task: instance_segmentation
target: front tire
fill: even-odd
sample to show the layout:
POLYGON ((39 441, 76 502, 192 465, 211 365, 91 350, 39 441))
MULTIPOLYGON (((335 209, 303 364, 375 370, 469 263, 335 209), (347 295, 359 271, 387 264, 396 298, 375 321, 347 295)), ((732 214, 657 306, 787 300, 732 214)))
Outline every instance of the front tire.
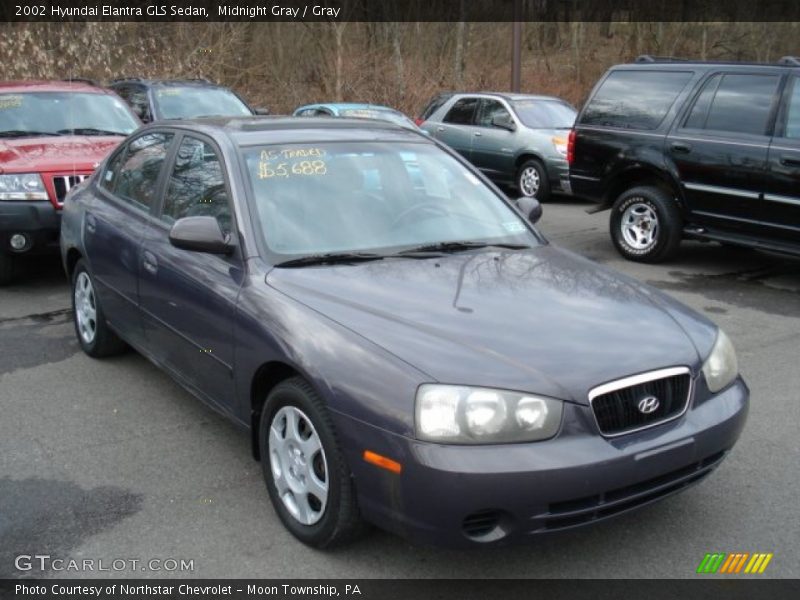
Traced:
POLYGON ((307 381, 300 377, 294 377, 278 384, 268 395, 261 414, 259 432, 259 446, 263 473, 271 501, 285 527, 301 542, 315 548, 327 548, 352 540, 362 532, 363 526, 356 502, 355 489, 335 432, 331 418, 323 401, 307 381))
POLYGON ((72 300, 74 325, 79 344, 85 353, 94 358, 99 358, 111 356, 122 353, 127 349, 126 345, 107 324, 96 295, 94 282, 83 260, 79 260, 75 267, 72 278, 72 300))
POLYGON ((549 180, 544 165, 539 161, 535 159, 530 159, 523 163, 518 170, 515 181, 517 190, 522 196, 535 198, 541 202, 545 202, 549 199, 551 194, 549 180))
POLYGON ((632 188, 621 194, 612 207, 610 219, 610 232, 613 243, 621 255, 631 261, 654 263, 667 260, 676 254, 682 235, 682 219, 675 200, 666 192, 656 187, 644 186, 632 188))
POLYGON ((0 286, 6 285, 11 282, 14 274, 14 258, 8 255, 0 253, 0 286))

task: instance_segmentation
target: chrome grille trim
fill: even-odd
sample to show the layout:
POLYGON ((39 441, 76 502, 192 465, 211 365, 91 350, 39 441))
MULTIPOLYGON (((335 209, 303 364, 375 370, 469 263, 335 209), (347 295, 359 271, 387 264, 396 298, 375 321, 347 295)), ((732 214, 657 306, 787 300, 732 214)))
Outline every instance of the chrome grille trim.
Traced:
POLYGON ((623 378, 594 387, 588 393, 589 404, 594 421, 599 433, 606 438, 613 438, 645 430, 679 418, 686 413, 693 397, 695 382, 690 368, 683 366, 678 366, 648 372, 623 378), (666 418, 635 428, 615 433, 604 433, 598 420, 592 403, 597 397, 630 387, 679 375, 688 375, 689 381, 687 394, 681 411, 666 418))
POLYGON ((59 206, 63 206, 64 199, 71 188, 85 180, 91 174, 74 174, 70 175, 57 175, 52 177, 52 182, 56 197, 56 202, 59 206))

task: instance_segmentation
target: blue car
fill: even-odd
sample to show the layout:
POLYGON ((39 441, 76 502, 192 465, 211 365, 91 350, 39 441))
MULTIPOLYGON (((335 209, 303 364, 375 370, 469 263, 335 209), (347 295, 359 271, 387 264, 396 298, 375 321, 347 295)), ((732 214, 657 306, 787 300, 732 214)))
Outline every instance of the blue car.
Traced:
POLYGON ((386 121, 400 126, 418 131, 422 131, 412 120, 401 112, 389 107, 364 103, 321 103, 301 106, 294 110, 293 116, 300 116, 305 117, 312 116, 317 117, 332 116, 354 118, 365 118, 386 121))
POLYGON ((495 545, 598 522, 674 494, 703 479, 724 460, 745 424, 750 397, 729 338, 709 320, 657 290, 549 244, 534 225, 542 210, 534 197, 511 201, 468 161, 442 143, 407 128, 363 119, 245 117, 233 119, 162 121, 138 129, 64 203, 60 243, 64 265, 71 281, 76 337, 85 354, 99 359, 133 347, 192 393, 248 432, 276 513, 288 530, 305 544, 324 548, 353 538, 367 522, 416 540, 447 545, 495 545))

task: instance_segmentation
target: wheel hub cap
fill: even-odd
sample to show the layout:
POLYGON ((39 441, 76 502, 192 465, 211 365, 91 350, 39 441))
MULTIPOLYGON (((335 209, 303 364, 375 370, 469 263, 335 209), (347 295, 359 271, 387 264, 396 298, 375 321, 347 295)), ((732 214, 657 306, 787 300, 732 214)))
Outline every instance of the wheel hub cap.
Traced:
POLYGON ((321 519, 327 504, 329 486, 328 469, 324 451, 319 436, 307 415, 296 406, 284 406, 276 413, 272 420, 269 435, 269 450, 272 475, 279 496, 286 509, 299 522, 305 525, 312 525, 321 519))
POLYGON ((86 272, 81 272, 77 277, 74 294, 75 314, 76 321, 79 333, 83 341, 88 344, 92 343, 96 335, 97 325, 97 313, 95 296, 92 283, 90 278, 86 272))
POLYGON ((540 179, 538 171, 533 167, 529 167, 524 169, 520 176, 520 189, 523 194, 530 197, 535 196, 539 189, 540 183, 540 179))
POLYGON ((633 248, 637 250, 647 250, 654 246, 657 241, 659 223, 658 216, 651 206, 643 202, 634 202, 625 209, 621 221, 621 233, 626 243, 633 248))

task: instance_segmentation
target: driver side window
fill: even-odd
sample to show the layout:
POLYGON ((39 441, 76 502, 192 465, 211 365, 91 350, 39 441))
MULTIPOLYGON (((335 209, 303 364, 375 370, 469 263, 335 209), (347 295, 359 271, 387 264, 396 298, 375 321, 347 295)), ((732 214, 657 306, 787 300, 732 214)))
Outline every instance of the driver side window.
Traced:
POLYGON ((211 216, 216 218, 224 234, 231 233, 232 220, 221 162, 214 148, 209 144, 199 139, 187 136, 182 141, 177 153, 168 184, 161 219, 170 224, 181 218, 192 216, 211 216))

